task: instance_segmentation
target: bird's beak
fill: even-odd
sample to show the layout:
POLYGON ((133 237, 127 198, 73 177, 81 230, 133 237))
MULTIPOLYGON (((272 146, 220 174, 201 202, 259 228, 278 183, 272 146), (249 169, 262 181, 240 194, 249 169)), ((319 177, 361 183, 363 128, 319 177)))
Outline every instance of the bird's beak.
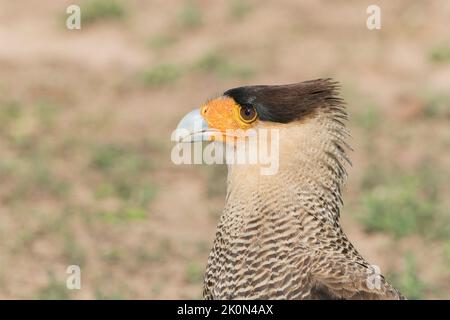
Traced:
POLYGON ((209 141, 213 140, 213 136, 216 134, 216 130, 211 129, 206 121, 201 114, 200 109, 195 109, 187 114, 180 122, 177 127, 176 132, 176 140, 179 142, 190 142, 205 141, 209 141))

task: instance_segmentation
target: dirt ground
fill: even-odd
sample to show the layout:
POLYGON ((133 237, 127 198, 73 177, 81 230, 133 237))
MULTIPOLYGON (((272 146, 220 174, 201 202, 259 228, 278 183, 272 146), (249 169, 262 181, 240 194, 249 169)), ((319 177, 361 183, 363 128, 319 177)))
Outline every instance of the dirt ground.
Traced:
POLYGON ((184 114, 229 88, 247 84, 271 84, 295 82, 329 76, 339 81, 349 108, 353 165, 344 195, 345 206, 342 215, 344 229, 359 251, 409 297, 417 299, 450 298, 450 95, 450 1, 376 1, 381 9, 381 30, 368 30, 366 9, 373 1, 246 1, 242 0, 196 1, 106 1, 102 0, 68 1, 35 0, 31 1, 1 1, 0 6, 0 299, 63 299, 201 299, 203 272, 224 201, 226 169, 216 166, 176 166, 170 160, 171 134, 184 114), (80 4, 82 15, 82 30, 68 30, 65 25, 66 9, 71 4, 80 4), (66 288, 66 267, 79 264, 82 275, 82 289, 73 291, 66 288))

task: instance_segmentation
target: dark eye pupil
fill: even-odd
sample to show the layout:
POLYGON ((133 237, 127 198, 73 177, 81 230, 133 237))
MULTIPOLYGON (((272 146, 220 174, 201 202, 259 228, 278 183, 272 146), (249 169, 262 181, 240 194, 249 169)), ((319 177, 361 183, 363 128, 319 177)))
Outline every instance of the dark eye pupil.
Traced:
POLYGON ((250 106, 245 106, 247 107, 242 107, 241 111, 241 115, 244 120, 253 120, 256 114, 256 112, 254 108, 250 106))

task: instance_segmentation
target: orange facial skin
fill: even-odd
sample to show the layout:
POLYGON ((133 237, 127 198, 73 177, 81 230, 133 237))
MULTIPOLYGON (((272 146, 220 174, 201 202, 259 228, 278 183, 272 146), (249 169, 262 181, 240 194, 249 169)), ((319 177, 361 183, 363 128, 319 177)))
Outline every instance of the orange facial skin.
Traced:
POLYGON ((222 135, 221 138, 219 133, 214 139, 220 138, 224 139, 227 136, 238 136, 238 132, 242 132, 254 126, 255 122, 247 123, 240 118, 240 111, 241 107, 230 97, 220 97, 215 99, 211 100, 201 107, 201 114, 211 129, 219 131, 222 135))

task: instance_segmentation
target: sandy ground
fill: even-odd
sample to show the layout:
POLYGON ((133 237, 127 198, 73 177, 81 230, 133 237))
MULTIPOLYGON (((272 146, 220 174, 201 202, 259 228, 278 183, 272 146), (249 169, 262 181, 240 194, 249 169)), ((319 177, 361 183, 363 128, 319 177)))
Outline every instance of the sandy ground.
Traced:
POLYGON ((74 1, 34 1, 3 1, 0 5, 0 104, 1 110, 0 162, 0 298, 151 299, 200 298, 202 275, 224 199, 224 170, 219 168, 176 166, 170 162, 170 135, 181 117, 207 99, 231 87, 259 83, 269 84, 294 82, 323 77, 332 77, 341 82, 351 117, 353 164, 344 197, 346 204, 343 215, 344 228, 361 253, 403 289, 420 298, 450 298, 450 241, 447 234, 436 236, 433 228, 396 237, 388 230, 369 231, 358 217, 364 210, 362 182, 376 163, 386 175, 398 173, 398 168, 415 177, 425 162, 442 178, 432 182, 438 190, 437 207, 448 218, 449 211, 448 186, 450 155, 449 109, 450 63, 446 60, 435 62, 430 56, 435 49, 450 42, 450 1, 376 1, 382 9, 382 30, 370 31, 366 28, 366 9, 371 1, 192 1, 121 1, 125 17, 100 19, 82 25, 82 30, 66 30, 65 25, 65 8, 74 1), (65 287, 66 267, 73 264, 80 265, 82 272, 82 290, 68 291, 65 287), (169 64, 176 77, 155 77, 154 69, 169 64), (427 116, 430 101, 441 99, 437 113, 427 116), (148 190, 150 201, 141 202, 141 190, 148 190))

